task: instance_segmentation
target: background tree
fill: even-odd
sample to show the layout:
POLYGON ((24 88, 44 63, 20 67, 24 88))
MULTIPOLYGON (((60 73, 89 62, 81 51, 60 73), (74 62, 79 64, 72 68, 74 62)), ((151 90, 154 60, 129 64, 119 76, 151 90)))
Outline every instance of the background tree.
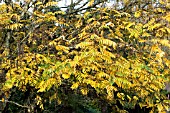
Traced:
POLYGON ((165 0, 153 1, 155 0, 125 0, 109 1, 113 5, 108 7, 108 0, 90 0, 86 1, 76 0, 71 0, 70 5, 62 6, 58 5, 59 0, 39 1, 26 0, 17 2, 13 1, 8 4, 6 0, 0 7, 0 68, 4 72, 0 76, 3 80, 0 84, 1 89, 0 92, 1 102, 4 102, 2 112, 58 112, 62 113, 71 112, 82 113, 91 112, 89 113, 133 112, 133 109, 142 109, 135 112, 157 112, 161 113, 167 111, 170 103, 167 97, 168 92, 165 89, 165 83, 169 82, 170 52, 169 36, 170 32, 169 23, 170 19, 169 6, 169 2, 165 0))

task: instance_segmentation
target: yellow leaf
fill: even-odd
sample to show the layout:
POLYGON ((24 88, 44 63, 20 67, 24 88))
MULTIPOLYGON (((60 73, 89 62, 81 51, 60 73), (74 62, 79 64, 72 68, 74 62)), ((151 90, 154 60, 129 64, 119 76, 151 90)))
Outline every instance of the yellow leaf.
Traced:
POLYGON ((152 110, 148 113, 154 113, 154 110, 152 110))
POLYGON ((130 102, 131 100, 131 98, 128 94, 127 97, 129 100, 130 102))
POLYGON ((117 93, 117 97, 122 99, 123 101, 124 99, 124 93, 117 93))
POLYGON ((41 105, 40 104, 42 100, 42 98, 38 95, 36 96, 37 104, 37 105, 41 105))
POLYGON ((138 12, 135 12, 134 16, 137 18, 139 18, 141 16, 141 12, 140 11, 136 11, 138 12))
MULTIPOLYGON (((168 111, 170 111, 169 106, 170 105, 164 105, 164 108, 168 111)), ((170 100, 169 99, 169 101, 170 101, 170 100)))
POLYGON ((123 2, 125 5, 129 3, 129 0, 123 0, 123 2))
POLYGON ((158 28, 163 24, 158 23, 156 24, 155 24, 151 27, 149 28, 152 30, 156 28, 158 28))
POLYGON ((145 42, 147 41, 142 39, 138 41, 141 43, 145 42))
POLYGON ((99 43, 102 44, 106 45, 111 46, 115 49, 117 45, 115 42, 108 39, 100 39, 99 43))
POLYGON ((151 35, 149 33, 145 32, 142 34, 142 37, 150 37, 151 35))
POLYGON ((44 109, 43 104, 41 104, 40 107, 42 109, 44 109))
POLYGON ((62 101, 59 99, 57 99, 57 103, 60 105, 62 101))
POLYGON ((139 99, 135 96, 133 96, 134 101, 135 100, 137 100, 139 99))
POLYGON ((89 17, 91 14, 90 12, 86 12, 84 15, 84 17, 85 19, 89 17))
POLYGON ((86 89, 81 89, 81 93, 84 95, 87 95, 88 90, 86 89))
POLYGON ((160 102, 157 106, 159 112, 163 110, 163 107, 161 103, 160 102))
POLYGON ((125 29, 129 29, 130 27, 135 25, 135 22, 129 22, 127 26, 126 25, 125 29))
POLYGON ((78 44, 77 43, 76 48, 80 48, 78 47, 83 48, 84 48, 88 46, 90 46, 94 44, 94 42, 82 42, 78 44))
POLYGON ((89 23, 95 20, 95 18, 91 18, 86 21, 89 23))
POLYGON ((148 23, 143 26, 143 28, 145 28, 151 26, 155 21, 155 19, 153 17, 148 23))
POLYGON ((170 28, 166 27, 165 28, 170 35, 170 28))
POLYGON ((5 102, 5 99, 3 97, 1 101, 4 102, 5 102))
POLYGON ((45 81, 41 81, 40 85, 39 83, 39 87, 40 89, 36 92, 41 92, 45 91, 46 87, 44 87, 45 81))
MULTIPOLYGON (((12 80, 7 80, 9 81, 6 81, 4 88, 5 89, 9 89, 13 87, 13 83, 12 80)), ((15 78, 14 77, 14 79, 15 79, 15 78)))
POLYGON ((60 45, 56 45, 58 46, 55 46, 56 50, 63 51, 67 53, 69 52, 69 48, 65 46, 60 45))
POLYGON ((109 92, 107 96, 108 101, 109 100, 112 100, 114 96, 112 92, 109 92))
POLYGON ((170 13, 169 13, 164 17, 162 18, 166 20, 169 22, 170 22, 170 13))
POLYGON ((65 80, 66 79, 70 78, 70 74, 62 74, 62 76, 65 80))
POLYGON ((160 5, 161 4, 165 4, 166 3, 162 0, 159 0, 160 5))
POLYGON ((90 0, 89 5, 90 6, 92 6, 94 2, 94 0, 90 0))
POLYGON ((77 82, 75 83, 73 83, 73 85, 71 87, 72 90, 77 89, 79 85, 79 83, 77 82))
POLYGON ((40 2, 38 2, 34 5, 38 6, 36 5, 42 5, 44 3, 40 2))
POLYGON ((50 6, 54 6, 58 4, 58 2, 48 2, 47 4, 46 2, 46 7, 50 6))

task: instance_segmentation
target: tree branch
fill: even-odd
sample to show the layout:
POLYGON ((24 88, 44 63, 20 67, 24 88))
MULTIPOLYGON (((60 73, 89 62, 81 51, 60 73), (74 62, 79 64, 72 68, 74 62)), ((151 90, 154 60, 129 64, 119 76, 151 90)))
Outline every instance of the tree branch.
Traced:
MULTIPOLYGON (((70 15, 81 11, 89 9, 94 8, 98 5, 104 1, 100 1, 96 3, 91 6, 84 8, 81 9, 81 7, 72 12, 70 12, 66 15, 70 15)), ((87 2, 82 6, 84 7, 87 3, 87 2)))
POLYGON ((5 102, 14 104, 20 107, 29 109, 29 107, 28 106, 24 106, 15 102, 6 100, 2 101, 4 100, 0 100, 0 102, 5 102))

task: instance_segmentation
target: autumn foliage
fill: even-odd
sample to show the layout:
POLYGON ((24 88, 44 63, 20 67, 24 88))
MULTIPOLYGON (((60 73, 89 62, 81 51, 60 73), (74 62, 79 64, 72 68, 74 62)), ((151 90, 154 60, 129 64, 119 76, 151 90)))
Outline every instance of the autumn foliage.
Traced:
POLYGON ((23 6, 17 2, 5 3, 0 5, 0 85, 0 98, 6 112, 10 112, 10 108, 14 111, 33 112, 71 112, 73 111, 64 111, 64 109, 70 109, 77 113, 117 113, 128 112, 129 109, 134 109, 138 105, 140 109, 149 108, 149 113, 163 113, 168 109, 170 102, 167 97, 168 91, 165 90, 165 83, 170 82, 170 24, 170 3, 166 0, 161 0, 157 1, 151 0, 119 0, 113 3, 112 7, 105 6, 106 0, 90 0, 86 3, 82 3, 82 7, 75 8, 81 0, 70 4, 65 11, 58 6, 58 2, 49 0, 45 2, 38 0, 35 2, 30 0, 26 0, 23 6), (115 4, 123 3, 121 7, 115 4))

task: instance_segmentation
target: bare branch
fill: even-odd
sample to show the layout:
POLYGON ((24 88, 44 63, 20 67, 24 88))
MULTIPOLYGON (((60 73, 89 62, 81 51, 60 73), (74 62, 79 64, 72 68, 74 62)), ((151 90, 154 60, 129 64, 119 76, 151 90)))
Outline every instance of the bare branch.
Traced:
POLYGON ((24 106, 15 102, 6 100, 2 101, 1 99, 0 102, 5 102, 14 104, 20 107, 29 109, 29 107, 28 106, 24 106))
MULTIPOLYGON (((96 3, 91 6, 87 7, 81 9, 81 7, 72 12, 68 13, 67 15, 69 15, 80 12, 81 11, 89 9, 94 8, 98 5, 104 1, 100 1, 96 3)), ((83 3, 83 8, 87 3, 87 1, 84 5, 83 3)))

